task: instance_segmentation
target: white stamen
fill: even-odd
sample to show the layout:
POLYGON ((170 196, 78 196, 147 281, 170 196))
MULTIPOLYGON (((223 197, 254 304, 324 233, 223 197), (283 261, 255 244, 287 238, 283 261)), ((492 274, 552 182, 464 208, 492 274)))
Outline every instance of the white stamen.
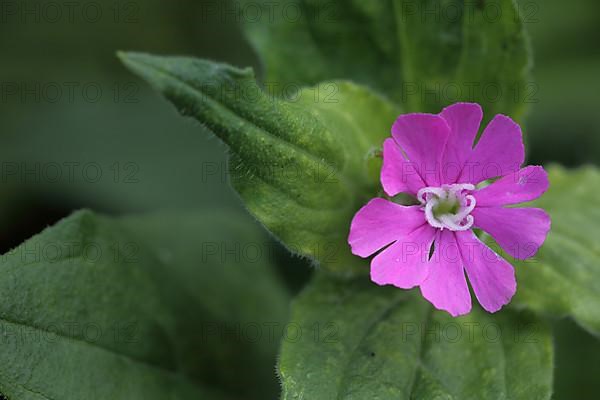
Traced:
POLYGON ((448 186, 450 191, 455 193, 458 192, 465 190, 471 190, 469 191, 475 190, 475 186, 472 184, 453 184, 448 186))
POLYGON ((417 199, 423 204, 424 204, 428 201, 423 197, 427 194, 432 194, 436 196, 441 199, 445 199, 447 194, 446 191, 441 188, 431 187, 427 187, 420 189, 417 193, 417 199))
POLYGON ((451 185, 444 185, 441 187, 426 187, 419 190, 417 194, 417 198, 424 206, 425 217, 427 221, 431 226, 442 230, 445 228, 455 231, 464 231, 470 229, 474 222, 474 217, 470 214, 476 206, 476 200, 474 196, 470 194, 463 194, 464 189, 470 191, 475 190, 475 186, 471 184, 453 184, 451 185), (446 213, 436 216, 435 213, 435 208, 445 203, 452 205, 458 205, 458 209, 456 213, 446 213))
POLYGON ((433 214, 433 208, 439 204, 439 201, 434 198, 432 199, 426 203, 424 210, 425 210, 426 219, 430 224, 431 226, 442 229, 445 228, 443 224, 437 221, 437 220, 433 214))
POLYGON ((461 221, 471 214, 470 213, 474 210, 476 204, 476 200, 474 196, 470 195, 466 195, 464 198, 464 201, 455 217, 455 219, 461 221), (469 203, 469 205, 465 207, 467 200, 469 203))
POLYGON ((440 216, 440 220, 441 220, 445 227, 453 231, 464 231, 469 229, 472 227, 474 220, 473 216, 470 215, 466 217, 466 222, 462 225, 458 224, 455 219, 446 213, 445 215, 440 216))

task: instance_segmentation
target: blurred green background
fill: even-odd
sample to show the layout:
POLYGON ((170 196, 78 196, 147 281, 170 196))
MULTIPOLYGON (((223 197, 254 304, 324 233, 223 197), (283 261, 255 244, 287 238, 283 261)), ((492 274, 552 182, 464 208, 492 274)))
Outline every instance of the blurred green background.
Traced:
MULTIPOLYGON (((236 194, 227 186, 225 169, 226 149, 202 127, 180 117, 169 104, 123 67, 114 55, 117 50, 132 50, 163 54, 184 54, 258 68, 258 60, 242 37, 234 14, 206 13, 206 2, 189 0, 169 0, 119 1, 111 0, 81 1, 69 11, 61 1, 0 1, 0 136, 1 185, 0 190, 0 246, 3 253, 75 209, 86 207, 111 214, 165 210, 224 210, 232 219, 254 221, 246 215, 236 194), (38 10, 23 14, 19 7, 38 10)), ((519 0, 520 8, 531 37, 535 60, 535 90, 530 99, 532 104, 526 126, 530 164, 545 164, 556 162, 572 167, 588 163, 600 164, 600 44, 600 4, 597 0, 547 1, 519 0)), ((593 399, 600 389, 600 342, 569 322, 557 322, 556 399, 593 399)), ((277 252, 282 275, 294 292, 306 281, 309 269, 285 264, 303 264, 301 260, 290 259, 282 250, 277 252)))

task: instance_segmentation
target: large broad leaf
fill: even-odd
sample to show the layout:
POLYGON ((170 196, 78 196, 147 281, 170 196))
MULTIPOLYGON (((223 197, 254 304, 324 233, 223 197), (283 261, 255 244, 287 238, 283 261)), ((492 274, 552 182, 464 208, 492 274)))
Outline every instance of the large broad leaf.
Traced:
POLYGON ((230 166, 231 182, 253 214, 293 252, 310 257, 332 270, 349 273, 356 264, 364 268, 365 262, 351 255, 346 241, 350 222, 356 210, 379 191, 378 176, 380 161, 373 152, 380 147, 398 113, 394 107, 365 89, 346 82, 329 82, 304 90, 293 100, 281 101, 258 88, 251 69, 240 70, 229 66, 196 59, 179 57, 161 57, 139 54, 120 54, 127 67, 145 78, 177 106, 181 113, 195 118, 205 125, 228 145, 231 153, 230 166))
POLYGON ((264 60, 266 71, 265 81, 273 86, 288 90, 295 85, 312 84, 326 79, 345 78, 370 85, 405 106, 408 111, 438 112, 442 106, 459 101, 476 101, 482 105, 488 117, 500 112, 520 119, 528 102, 534 101, 535 87, 529 81, 530 55, 519 12, 513 0, 460 1, 452 0, 390 0, 374 1, 352 0, 287 0, 278 3, 263 0, 248 2, 247 8, 262 4, 262 18, 242 18, 247 35, 264 60))
POLYGON ((276 354, 278 333, 286 319, 288 296, 272 273, 268 257, 235 259, 245 254, 238 248, 253 247, 265 238, 256 228, 216 215, 210 216, 198 214, 118 219, 103 217, 85 211, 74 214, 29 240, 3 257, 0 269, 0 291, 4 298, 0 305, 0 331, 2 339, 0 357, 0 392, 11 400, 38 399, 68 400, 95 399, 224 399, 241 398, 262 399, 275 396, 278 387, 272 368, 276 354))
POLYGON ((360 399, 401 400, 459 399, 463 400, 506 399, 518 400, 549 399, 551 394, 553 352, 549 329, 543 322, 528 314, 504 310, 494 316, 477 309, 465 317, 453 318, 446 313, 435 310, 417 294, 387 287, 378 287, 363 280, 346 282, 333 280, 325 276, 319 276, 294 303, 290 325, 294 330, 284 342, 279 365, 285 399, 360 399))
POLYGON ((544 245, 535 257, 524 262, 514 262, 517 273, 518 288, 514 303, 544 313, 555 315, 567 315, 573 317, 577 322, 596 336, 600 336, 600 244, 597 239, 598 227, 600 223, 600 212, 596 206, 600 200, 600 173, 593 167, 570 171, 555 166, 549 170, 550 190, 532 205, 546 209, 552 217, 552 228, 544 245))

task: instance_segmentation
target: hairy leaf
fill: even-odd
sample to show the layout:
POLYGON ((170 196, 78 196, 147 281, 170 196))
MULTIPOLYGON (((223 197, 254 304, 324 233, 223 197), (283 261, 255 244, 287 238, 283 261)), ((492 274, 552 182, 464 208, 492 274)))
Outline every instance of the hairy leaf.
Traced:
POLYGON ((266 70, 265 81, 284 89, 299 85, 313 84, 323 80, 344 78, 369 85, 405 106, 408 111, 439 112, 442 106, 459 101, 476 101, 484 107, 487 118, 501 112, 519 120, 529 103, 534 102, 536 87, 529 81, 530 55, 528 41, 514 0, 465 1, 461 0, 390 0, 373 1, 351 0, 286 0, 278 3, 262 0, 247 2, 248 6, 262 5, 261 18, 242 18, 247 36, 262 57, 266 70))
POLYGON ((549 169, 550 189, 538 200, 531 204, 546 209, 552 218, 552 228, 544 245, 532 259, 522 262, 514 262, 517 273, 518 291, 513 303, 546 314, 571 316, 582 326, 596 336, 600 336, 600 244, 596 239, 600 218, 600 212, 596 206, 600 200, 600 175, 596 168, 589 167, 576 170, 568 170, 555 166, 549 169))
POLYGON ((452 318, 446 313, 435 310, 416 294, 387 287, 379 287, 364 281, 335 281, 326 276, 319 276, 294 303, 290 325, 303 335, 289 335, 283 346, 279 366, 284 392, 283 399, 378 399, 382 400, 419 399, 459 399, 463 400, 506 399, 549 399, 551 394, 553 352, 549 328, 541 321, 528 314, 505 311, 493 316, 477 309, 467 316, 452 318))
POLYGON ((282 324, 286 319, 288 296, 272 273, 268 258, 263 257, 255 262, 221 257, 213 246, 241 246, 254 243, 262 237, 256 229, 216 215, 210 216, 198 214, 118 219, 98 216, 88 211, 75 213, 2 257, 0 282, 3 300, 0 306, 0 330, 2 341, 0 356, 0 392, 11 400, 34 399, 72 400, 89 399, 222 399, 245 398, 262 399, 273 396, 278 388, 272 370, 277 344, 275 339, 246 340, 243 331, 252 323, 266 331, 265 324, 282 324))
POLYGON ((192 58, 166 57, 127 53, 120 56, 127 66, 146 79, 177 106, 181 113, 193 117, 205 125, 229 146, 231 182, 253 214, 293 252, 312 258, 328 269, 348 274, 359 265, 364 270, 365 262, 351 255, 346 241, 351 220, 356 210, 379 191, 378 174, 380 160, 374 153, 381 145, 398 113, 397 109, 365 89, 347 82, 329 82, 305 89, 292 99, 283 102, 259 88, 250 69, 241 70, 230 66, 192 58))

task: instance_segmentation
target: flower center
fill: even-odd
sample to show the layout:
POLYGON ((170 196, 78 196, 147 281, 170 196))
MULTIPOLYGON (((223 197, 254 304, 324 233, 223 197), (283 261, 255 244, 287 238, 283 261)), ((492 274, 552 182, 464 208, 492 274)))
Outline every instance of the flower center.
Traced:
POLYGON ((431 226, 442 230, 445 228, 455 231, 462 231, 470 229, 475 219, 470 214, 475 207, 476 203, 474 196, 463 191, 471 191, 475 189, 474 185, 470 184, 452 184, 439 187, 426 187, 419 190, 417 194, 417 199, 424 207, 425 217, 427 221, 431 226))

